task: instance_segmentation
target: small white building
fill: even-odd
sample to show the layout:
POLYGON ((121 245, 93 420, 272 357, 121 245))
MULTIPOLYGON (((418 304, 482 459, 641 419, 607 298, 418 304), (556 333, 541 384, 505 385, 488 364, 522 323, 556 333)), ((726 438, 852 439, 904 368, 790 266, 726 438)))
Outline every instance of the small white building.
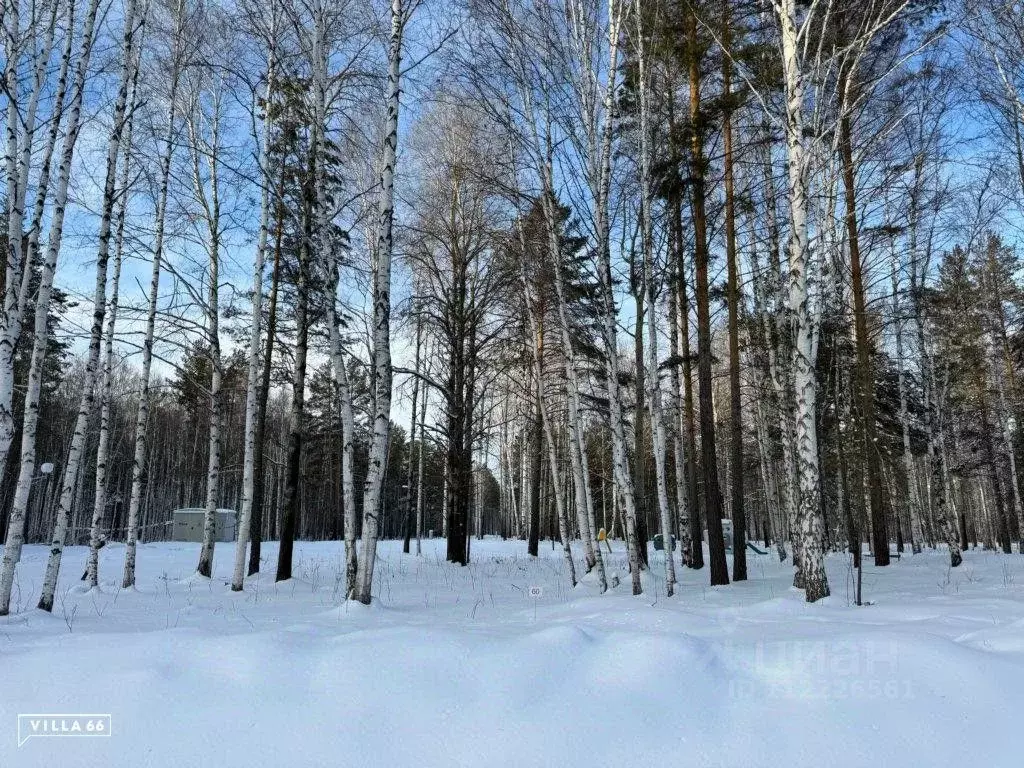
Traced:
MULTIPOLYGON (((202 542, 206 510, 202 508, 175 509, 172 514, 172 540, 186 542, 202 542)), ((237 514, 235 510, 227 509, 216 509, 216 515, 215 542, 231 542, 235 540, 237 514)))
MULTIPOLYGON (((731 554, 733 546, 733 526, 732 519, 721 519, 721 523, 726 552, 731 554)), ((709 541, 707 529, 705 526, 704 533, 704 541, 709 541)))

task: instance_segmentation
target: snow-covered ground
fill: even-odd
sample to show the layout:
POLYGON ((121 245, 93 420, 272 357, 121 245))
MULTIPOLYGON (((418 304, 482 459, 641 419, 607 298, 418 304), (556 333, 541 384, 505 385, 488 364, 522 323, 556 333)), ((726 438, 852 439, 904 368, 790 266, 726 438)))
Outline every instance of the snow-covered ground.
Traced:
POLYGON ((442 541, 424 541, 424 556, 402 555, 399 542, 383 543, 372 607, 340 603, 341 543, 298 543, 295 580, 274 585, 275 544, 264 547, 267 574, 234 594, 228 588, 232 546, 218 544, 212 581, 193 576, 199 544, 164 543, 140 546, 138 591, 118 590, 124 546, 114 544, 101 551, 101 593, 81 591, 86 548, 68 548, 53 616, 35 610, 47 548, 26 546, 15 589, 20 612, 0 621, 0 767, 110 767, 471 766, 774 766, 838 768, 873 765, 1014 767, 1024 764, 1018 733, 1024 708, 1024 557, 971 551, 960 569, 950 570, 941 552, 905 557, 888 568, 864 570, 866 607, 854 607, 848 558, 835 554, 827 559, 833 597, 811 606, 789 585, 792 571, 773 556, 749 556, 749 582, 710 589, 706 571, 682 571, 682 586, 672 600, 661 593, 662 554, 654 554, 643 597, 631 597, 621 542, 610 557, 622 584, 602 597, 590 581, 570 591, 559 554, 544 542, 540 559, 529 559, 523 542, 473 541, 470 567, 447 565, 442 541), (18 713, 111 713, 109 738, 31 738, 18 746, 18 713))

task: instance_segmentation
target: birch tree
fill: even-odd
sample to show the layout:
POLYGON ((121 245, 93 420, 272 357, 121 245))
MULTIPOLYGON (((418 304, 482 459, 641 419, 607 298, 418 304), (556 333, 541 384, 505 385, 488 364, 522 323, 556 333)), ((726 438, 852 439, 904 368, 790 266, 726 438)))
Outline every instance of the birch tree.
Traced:
POLYGON ((611 263, 611 209, 610 196, 612 179, 614 128, 616 115, 619 57, 623 18, 627 10, 621 0, 608 0, 606 15, 602 16, 599 5, 576 5, 573 20, 573 38, 586 41, 579 46, 577 55, 581 73, 573 79, 573 88, 584 118, 584 137, 580 151, 586 162, 586 180, 593 202, 593 228, 595 235, 596 269, 599 282, 599 301, 608 393, 613 472, 625 523, 628 561, 630 566, 633 595, 642 594, 640 548, 647 543, 637 541, 637 520, 633 480, 628 458, 618 342, 617 307, 611 263), (594 66, 602 54, 607 55, 603 87, 594 66), (606 42, 587 36, 587 25, 605 30, 606 42))
MULTIPOLYGON (((11 512, 0 575, 0 615, 8 615, 15 568, 20 557, 25 512, 35 466, 35 442, 43 359, 46 351, 50 297, 62 240, 72 162, 81 127, 81 116, 88 70, 93 50, 95 28, 99 2, 92 0, 84 18, 61 157, 53 199, 53 208, 35 315, 35 333, 22 428, 22 459, 15 499, 11 512)), ((82 411, 88 416, 92 401, 92 378, 95 372, 94 357, 98 358, 98 335, 102 330, 106 269, 106 246, 102 234, 105 228, 109 238, 110 211, 105 200, 105 213, 101 229, 100 251, 97 262, 96 293, 91 340, 83 400, 65 471, 64 486, 73 485, 77 471, 76 459, 81 452, 85 426, 82 411)), ((52 610, 52 597, 67 529, 67 514, 63 505, 64 493, 62 488, 62 506, 58 511, 39 609, 52 610)), ((110 164, 115 163, 120 139, 120 125, 112 162, 108 152, 107 190, 113 187, 110 164)))
MULTIPOLYGON (((233 591, 242 591, 244 585, 246 554, 252 523, 252 507, 256 482, 262 483, 264 478, 256 476, 256 437, 260 391, 260 385, 264 274, 271 213, 270 184, 265 180, 260 189, 260 217, 253 271, 253 303, 249 331, 246 385, 243 484, 231 587, 233 591)), ((267 38, 267 59, 263 105, 262 134, 259 167, 267 177, 270 173, 270 146, 272 131, 271 102, 276 84, 278 9, 277 0, 270 0, 268 10, 270 15, 267 38)))
POLYGON ((394 180, 397 158, 403 36, 409 12, 402 0, 391 0, 391 30, 388 51, 388 72, 385 99, 387 113, 384 131, 378 210, 378 239, 373 255, 373 303, 371 388, 374 396, 373 431, 367 477, 364 485, 362 555, 358 565, 355 598, 365 604, 370 604, 377 543, 381 496, 390 429, 391 386, 392 380, 390 338, 391 264, 393 249, 394 197, 394 180))
POLYGON ((147 460, 150 416, 151 376, 161 273, 164 254, 164 241, 171 166, 178 132, 177 119, 177 105, 178 89, 185 51, 184 33, 186 21, 186 10, 184 0, 174 0, 170 60, 169 85, 166 95, 166 118, 158 163, 153 249, 144 337, 142 345, 141 377, 142 383, 134 430, 134 452, 128 516, 125 559, 122 587, 128 589, 135 586, 136 549, 139 530, 139 518, 148 479, 147 460))
POLYGON ((656 24, 659 17, 646 15, 640 0, 636 0, 633 16, 636 27, 634 50, 638 69, 637 84, 639 107, 639 166, 641 243, 648 332, 647 351, 647 398, 650 414, 651 432, 655 462, 657 491, 665 560, 665 574, 667 594, 673 596, 676 578, 672 545, 674 529, 669 505, 666 468, 667 440, 662 403, 658 358, 657 292, 655 286, 655 274, 653 234, 653 196, 651 186, 651 134, 649 96, 651 86, 647 55, 648 23, 656 24))
POLYGON ((220 481, 222 438, 222 365, 219 324, 220 310, 220 254, 223 235, 221 216, 221 195, 219 177, 221 143, 220 132, 222 91, 220 81, 211 84, 209 115, 203 103, 204 85, 200 83, 194 92, 186 121, 189 140, 193 193, 199 205, 206 230, 202 239, 208 257, 207 294, 205 303, 206 325, 206 343, 211 372, 209 398, 209 439, 206 498, 202 542, 197 570, 198 575, 211 577, 215 541, 220 481))
POLYGON ((784 128, 786 135, 790 232, 788 251, 789 271, 789 309, 795 329, 792 357, 795 397, 796 455, 799 483, 799 501, 796 532, 799 542, 799 580, 809 603, 830 595, 823 559, 824 533, 818 500, 820 491, 816 415, 816 386, 813 361, 811 357, 812 333, 808 291, 809 250, 808 239, 809 204, 808 199, 809 155, 804 131, 805 65, 801 51, 805 49, 815 16, 814 7, 798 20, 795 0, 777 0, 774 5, 780 28, 786 110, 784 128))
POLYGON ((98 587, 98 571, 99 549, 105 542, 103 530, 108 496, 108 463, 110 459, 111 411, 114 359, 114 345, 118 311, 121 273, 124 255, 125 231, 131 182, 131 167, 134 120, 146 10, 140 20, 139 41, 132 73, 132 80, 121 150, 122 160, 116 215, 116 228, 113 263, 104 335, 99 392, 100 421, 96 457, 96 483, 90 532, 86 577, 90 588, 98 587))
MULTIPOLYGON (((51 612, 76 489, 85 456, 88 424, 95 408, 97 377, 105 319, 107 274, 110 252, 111 226, 116 194, 117 166, 127 116, 126 111, 128 94, 136 65, 135 48, 141 20, 137 18, 137 3, 130 2, 126 12, 120 81, 113 113, 113 125, 108 142, 102 214, 98 239, 98 249, 90 342, 82 393, 70 448, 67 455, 46 573, 38 608, 51 612)), ((51 229, 50 249, 55 250, 54 236, 51 229)), ((57 201, 62 190, 58 189, 57 201)))
POLYGON ((35 211, 27 249, 23 247, 26 209, 36 132, 41 125, 39 108, 47 83, 47 74, 54 46, 60 3, 56 0, 30 6, 28 19, 23 23, 21 0, 4 3, 4 93, 7 113, 5 159, 7 246, 2 303, 0 310, 0 478, 4 474, 10 449, 15 437, 14 392, 14 359, 28 296, 29 279, 41 229, 43 209, 50 189, 50 166, 63 118, 68 73, 72 57, 75 22, 75 3, 67 3, 66 31, 55 95, 38 178, 35 211), (22 88, 23 62, 30 65, 29 89, 22 88))

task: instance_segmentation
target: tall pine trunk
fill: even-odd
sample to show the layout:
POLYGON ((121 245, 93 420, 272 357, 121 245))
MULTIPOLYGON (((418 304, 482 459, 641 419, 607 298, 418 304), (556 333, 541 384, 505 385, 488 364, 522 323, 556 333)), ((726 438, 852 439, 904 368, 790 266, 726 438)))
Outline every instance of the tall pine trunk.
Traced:
MULTIPOLYGON (((857 388, 860 405, 859 413, 866 449, 866 463, 875 566, 889 566, 889 540, 883 505, 881 462, 877 444, 874 402, 875 389, 871 347, 867 325, 867 316, 862 257, 860 251, 856 205, 857 195, 852 143, 852 122, 848 109, 844 102, 844 112, 840 119, 839 139, 845 202, 845 217, 851 276, 851 286, 854 302, 854 321, 857 358, 857 388)), ((848 74, 840 78, 840 88, 846 96, 849 87, 848 74)))
POLYGON ((690 106, 690 188, 694 233, 695 288, 697 311, 698 360, 698 385, 702 466, 704 484, 705 514, 708 537, 711 585, 727 584, 729 579, 721 521, 722 515, 721 489, 719 485, 714 413, 709 284, 709 259, 706 206, 706 160, 704 154, 704 128, 701 107, 701 80, 698 48, 696 12, 691 8, 686 19, 690 50, 689 65, 690 106))
POLYGON ((725 0, 723 7, 725 11, 722 44, 724 48, 722 75, 723 96, 726 104, 723 119, 724 180, 728 294, 728 324, 730 371, 730 432, 731 498, 733 529, 733 581, 747 580, 746 548, 746 518, 744 504, 743 437, 739 341, 739 309, 741 298, 739 286, 734 185, 734 158, 731 97, 732 61, 729 49, 731 38, 731 19, 730 0, 725 0))
MULTIPOLYGON (((277 322, 278 300, 280 285, 284 213, 282 203, 276 205, 276 230, 270 292, 268 298, 267 326, 257 404, 255 436, 254 484, 251 517, 249 559, 246 575, 252 575, 260 571, 261 549, 264 521, 267 480, 265 468, 266 458, 266 424, 277 322)), ((270 520, 276 520, 276 495, 275 502, 271 507, 273 514, 270 520)))

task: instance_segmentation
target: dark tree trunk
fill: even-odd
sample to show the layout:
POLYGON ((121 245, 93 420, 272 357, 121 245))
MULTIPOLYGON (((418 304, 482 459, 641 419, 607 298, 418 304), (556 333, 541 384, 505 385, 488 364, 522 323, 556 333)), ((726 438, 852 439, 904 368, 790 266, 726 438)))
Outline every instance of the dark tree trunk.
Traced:
POLYGON ((297 328, 294 363, 292 402, 289 425, 286 478, 280 542, 276 581, 291 579, 294 541, 300 523, 301 497, 302 447, 304 426, 306 363, 308 340, 308 307, 309 231, 312 216, 307 213, 307 240, 299 249, 299 259, 295 315, 297 328))
MULTIPOLYGON (((538 556, 539 548, 541 517, 541 492, 542 456, 544 439, 540 399, 543 395, 541 381, 535 381, 535 396, 534 413, 532 426, 530 510, 528 553, 532 556, 538 556)), ((540 351, 538 358, 543 363, 543 327, 540 328, 536 342, 540 351)))
POLYGON ((887 566, 889 562, 889 541, 883 503, 881 464, 877 445, 874 406, 874 377, 867 323, 867 314, 857 220, 855 171, 853 161, 850 115, 845 113, 840 121, 840 152, 842 158, 846 224, 851 274, 851 289, 854 301, 855 331, 857 355, 858 392, 860 403, 861 427, 864 436, 873 548, 876 566, 887 566))
POLYGON ((257 410, 257 422, 255 432, 254 482, 250 529, 251 535, 248 568, 248 575, 253 575, 260 570, 261 547, 263 526, 263 512, 266 489, 265 464, 266 421, 277 319, 277 310, 282 246, 283 210, 278 205, 277 226, 271 287, 269 301, 267 332, 257 410))
POLYGON ((701 82, 696 13, 691 9, 687 17, 691 53, 689 64, 691 147, 691 197, 695 243, 695 285, 698 333, 698 387, 701 433, 701 450, 705 506, 710 562, 710 585, 728 585, 729 578, 721 520, 722 512, 721 490, 719 484, 714 420, 709 287, 709 259, 705 194, 705 180, 706 162, 704 155, 703 136, 704 131, 700 90, 701 82))
POLYGON ((696 570, 704 567, 703 545, 703 499, 699 492, 697 472, 696 419, 693 391, 692 361, 690 353, 689 336, 690 331, 689 318, 690 308, 685 269, 685 264, 680 256, 679 271, 679 304, 682 321, 681 328, 681 347, 683 354, 684 415, 687 425, 687 454, 686 471, 689 497, 691 504, 690 529, 691 537, 691 567, 696 570))
MULTIPOLYGON (((730 399, 731 433, 730 440, 731 462, 731 492, 733 531, 733 581, 747 580, 746 545, 746 521, 744 503, 742 420, 738 316, 740 299, 736 246, 731 109, 731 59, 727 54, 723 59, 723 93, 727 103, 723 121, 725 219, 728 283, 728 315, 730 374, 730 399)), ((730 28, 729 0, 724 3, 723 45, 728 51, 730 28)))
POLYGON ((455 254, 453 258, 453 286, 451 292, 449 326, 452 329, 447 340, 450 351, 447 397, 447 427, 449 487, 447 516, 448 524, 447 560, 464 565, 468 564, 468 526, 470 503, 472 495, 472 457, 467 445, 472 423, 472 376, 473 334, 467 306, 468 295, 466 273, 466 261, 455 254))

